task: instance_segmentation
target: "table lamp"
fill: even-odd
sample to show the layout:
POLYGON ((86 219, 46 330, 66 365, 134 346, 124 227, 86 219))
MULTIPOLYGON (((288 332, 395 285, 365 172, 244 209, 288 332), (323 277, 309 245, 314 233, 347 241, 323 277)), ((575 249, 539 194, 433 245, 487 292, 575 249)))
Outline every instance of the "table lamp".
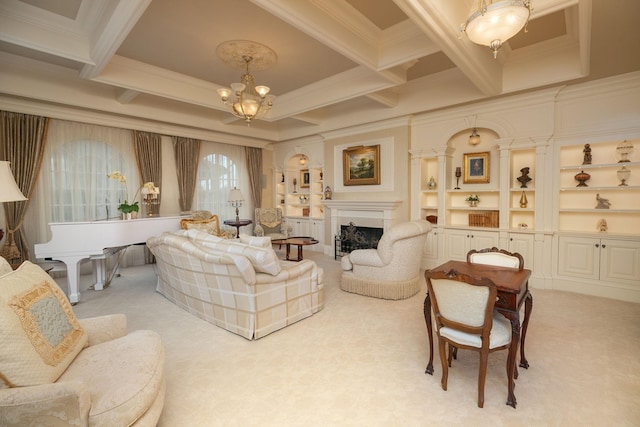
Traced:
POLYGON ((153 207, 159 204, 158 196, 160 193, 159 187, 156 187, 153 182, 148 182, 143 185, 141 192, 143 196, 143 200, 147 214, 147 216, 152 217, 154 214, 153 207))
POLYGON ((244 200, 244 198, 240 190, 234 187, 230 192, 229 195, 228 200, 235 209, 236 215, 236 223, 240 222, 239 221, 239 207, 241 207, 244 200))
MULTIPOLYGON (((0 203, 5 202, 22 201, 27 200, 19 188, 15 180, 10 167, 10 162, 6 161, 0 161, 0 203)), ((0 228, 0 239, 2 239, 4 232, 0 228)))

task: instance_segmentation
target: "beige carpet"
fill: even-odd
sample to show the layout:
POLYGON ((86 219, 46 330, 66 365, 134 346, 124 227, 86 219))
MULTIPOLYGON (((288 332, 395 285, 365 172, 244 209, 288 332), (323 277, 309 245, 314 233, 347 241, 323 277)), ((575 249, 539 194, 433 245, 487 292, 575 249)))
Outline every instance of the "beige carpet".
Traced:
MULTIPOLYGON (((516 385, 517 409, 506 406, 506 351, 490 354, 483 410, 477 407, 477 353, 461 351, 450 372, 448 392, 440 387, 441 366, 436 354, 434 377, 424 373, 429 353, 422 308, 426 284, 418 295, 403 301, 387 301, 345 293, 339 289, 339 261, 305 250, 305 254, 325 269, 325 309, 317 314, 259 340, 251 342, 186 313, 155 292, 155 266, 129 267, 103 291, 89 291, 90 276, 82 276, 81 301, 74 309, 79 317, 125 312, 130 329, 154 329, 162 335, 167 349, 167 397, 159 426, 586 426, 640 426, 640 305, 556 291, 533 290, 534 306, 526 344, 530 369, 521 369, 516 385)), ((64 277, 57 282, 66 287, 64 277)))

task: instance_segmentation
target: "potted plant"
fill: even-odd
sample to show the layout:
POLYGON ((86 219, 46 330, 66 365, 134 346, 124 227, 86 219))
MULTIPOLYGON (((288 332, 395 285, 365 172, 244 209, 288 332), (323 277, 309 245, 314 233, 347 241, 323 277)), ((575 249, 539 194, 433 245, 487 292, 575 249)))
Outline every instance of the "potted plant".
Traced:
POLYGON ((469 203, 470 207, 476 207, 480 200, 478 195, 477 194, 475 195, 470 195, 464 200, 467 201, 469 203))

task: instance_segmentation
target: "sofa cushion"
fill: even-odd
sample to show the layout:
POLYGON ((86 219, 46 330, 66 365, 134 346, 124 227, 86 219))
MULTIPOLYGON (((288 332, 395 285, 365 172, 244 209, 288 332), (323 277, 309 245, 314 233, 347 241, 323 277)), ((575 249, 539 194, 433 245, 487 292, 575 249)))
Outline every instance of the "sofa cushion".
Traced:
POLYGON ((244 234, 240 234, 239 239, 241 243, 247 244, 251 246, 267 248, 271 247, 271 237, 266 237, 252 236, 244 234))
POLYGON ((183 233, 194 243, 203 247, 217 251, 231 253, 245 256, 257 272, 261 272, 273 275, 277 275, 282 270, 277 256, 272 247, 261 248, 239 242, 240 239, 221 239, 214 236, 209 236, 204 233, 194 230, 189 230, 183 233))
POLYGON ((55 382, 87 343, 87 335, 77 320, 65 295, 46 272, 31 262, 25 261, 18 269, 0 277, 0 388, 46 384, 55 382))
POLYGON ((145 413, 164 389, 164 374, 165 352, 160 336, 156 332, 148 330, 139 330, 130 333, 126 336, 89 347, 82 351, 58 381, 80 381, 88 387, 91 395, 91 407, 89 415, 89 426, 117 426, 131 425, 145 413))

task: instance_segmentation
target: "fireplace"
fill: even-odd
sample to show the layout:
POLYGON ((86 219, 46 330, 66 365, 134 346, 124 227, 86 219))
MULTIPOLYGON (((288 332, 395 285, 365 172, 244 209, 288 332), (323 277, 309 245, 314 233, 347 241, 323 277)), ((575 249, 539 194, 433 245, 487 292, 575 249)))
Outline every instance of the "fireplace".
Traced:
MULTIPOLYGON (((384 231, 396 223, 398 216, 398 211, 403 202, 399 200, 324 200, 321 202, 331 210, 331 232, 335 238, 339 238, 342 233, 342 226, 346 225, 353 221, 361 227, 381 228, 384 231)), ((337 253, 337 248, 334 243, 333 254, 335 259, 343 254, 337 253)))
POLYGON ((356 249, 375 249, 383 233, 383 228, 373 227, 366 227, 356 226, 352 221, 347 225, 341 225, 341 230, 340 234, 335 236, 335 252, 334 259, 345 255, 356 249))

